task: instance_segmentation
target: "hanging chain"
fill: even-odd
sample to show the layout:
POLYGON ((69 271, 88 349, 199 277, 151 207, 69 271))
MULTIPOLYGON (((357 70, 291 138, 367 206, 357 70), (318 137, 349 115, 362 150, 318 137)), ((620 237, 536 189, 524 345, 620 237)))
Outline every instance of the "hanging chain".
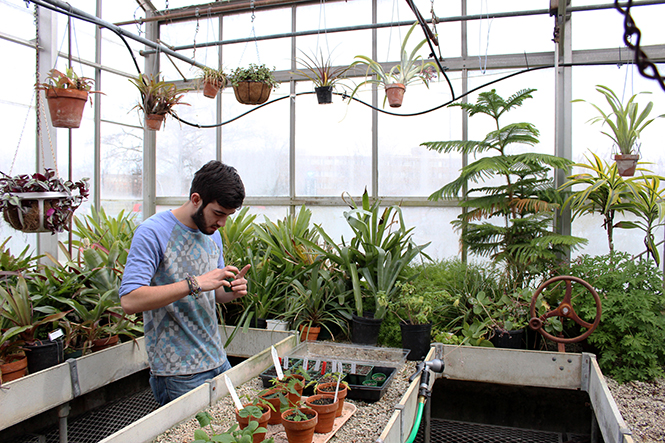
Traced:
MULTIPOLYGON (((40 91, 36 88, 36 109, 35 107, 37 123, 37 149, 42 155, 42 165, 44 165, 43 154, 42 135, 41 114, 41 110, 43 109, 40 91)), ((39 12, 38 6, 36 4, 34 13, 36 34, 36 64, 36 84, 40 84, 40 48, 41 44, 40 39, 39 12)))
POLYGON ((196 43, 198 32, 199 34, 200 24, 199 20, 200 14, 198 6, 195 11, 196 23, 195 33, 193 41, 193 52, 192 59, 196 59, 196 43))

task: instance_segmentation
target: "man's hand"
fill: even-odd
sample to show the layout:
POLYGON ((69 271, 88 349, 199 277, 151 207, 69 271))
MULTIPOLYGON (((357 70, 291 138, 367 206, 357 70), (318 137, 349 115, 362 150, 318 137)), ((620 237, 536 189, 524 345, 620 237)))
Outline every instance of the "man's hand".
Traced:
POLYGON ((224 303, 241 297, 247 294, 247 281, 244 277, 252 265, 247 264, 240 272, 235 266, 227 266, 221 269, 216 269, 196 278, 203 291, 211 290, 215 290, 217 301, 224 303))

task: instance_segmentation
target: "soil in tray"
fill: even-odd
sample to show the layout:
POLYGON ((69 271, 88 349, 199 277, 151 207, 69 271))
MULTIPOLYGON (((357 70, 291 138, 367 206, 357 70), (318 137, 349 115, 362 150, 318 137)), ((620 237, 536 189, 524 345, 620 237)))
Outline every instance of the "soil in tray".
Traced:
MULTIPOLYGON (((262 373, 267 376, 276 377, 277 375, 276 370, 274 366, 272 366, 262 373)), ((289 368, 297 367, 301 364, 301 360, 299 359, 291 359, 290 357, 289 362, 289 368)))

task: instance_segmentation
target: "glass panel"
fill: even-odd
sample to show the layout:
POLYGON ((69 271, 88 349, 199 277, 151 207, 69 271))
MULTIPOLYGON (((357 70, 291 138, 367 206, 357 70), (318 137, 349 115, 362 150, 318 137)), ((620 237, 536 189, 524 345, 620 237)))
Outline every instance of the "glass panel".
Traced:
MULTIPOLYGON (((429 150, 420 144, 424 142, 461 139, 461 113, 456 108, 445 108, 413 117, 400 117, 379 113, 379 195, 402 196, 428 196, 445 184, 457 178, 458 172, 462 165, 462 155, 455 153, 447 154, 429 150)), ((406 91, 402 108, 392 109, 386 106, 386 111, 406 114, 425 111, 434 108, 451 97, 447 85, 444 80, 430 84, 430 90, 421 84, 409 86, 406 91)), ((460 91, 461 84, 457 81, 454 86, 460 91)), ((379 99, 383 99, 384 94, 382 91, 379 99)))
MULTIPOLYGON (((202 17, 198 21, 194 20, 167 24, 160 27, 160 34, 162 41, 170 46, 185 46, 214 41, 218 41, 218 18, 206 18, 202 17)), ((199 69, 185 62, 173 57, 162 54, 160 58, 160 68, 164 78, 172 80, 182 80, 182 75, 189 79, 198 77, 200 73, 199 69)), ((177 53, 210 67, 218 67, 218 46, 207 46, 181 50, 177 53)))
MULTIPOLYGON (((215 151, 215 129, 201 129, 179 122, 168 115, 161 130, 157 132, 157 146, 156 151, 157 165, 157 184, 156 195, 161 196, 188 196, 191 182, 195 172, 207 162, 216 158, 215 151)), ((201 93, 187 93, 184 102, 192 106, 178 106, 175 110, 180 117, 190 123, 215 124, 215 101, 204 97, 201 93)))
MULTIPOLYGON (((258 196, 289 196, 289 100, 281 100, 277 102, 254 111, 224 126, 222 132, 222 161, 237 168, 243 180, 247 195, 258 196)), ((233 96, 232 87, 224 90, 222 120, 228 121, 246 112, 251 111, 254 107, 238 103, 233 96)), ((288 85, 283 85, 272 92, 269 101, 275 100, 288 94, 288 85)))
MULTIPOLYGON (((298 97, 296 108, 296 194, 308 196, 340 196, 344 191, 354 195, 360 195, 366 187, 371 189, 371 113, 368 108, 357 103, 349 105, 338 96, 333 96, 333 104, 319 105, 314 95, 303 95, 298 97)), ((310 82, 302 82, 297 86, 311 92, 310 82)))
POLYGON ((424 249, 425 253, 435 260, 440 259, 456 257, 462 257, 459 253, 460 248, 458 240, 458 233, 454 231, 451 222, 456 219, 461 212, 458 208, 429 208, 403 207, 403 212, 405 224, 407 228, 414 227, 413 234, 413 239, 415 243, 419 245, 431 242, 429 246, 424 249))
MULTIPOLYGON (((468 51, 470 55, 478 56, 477 62, 481 67, 485 66, 483 57, 487 55, 508 54, 522 54, 532 52, 553 51, 554 47, 552 40, 552 35, 554 27, 554 19, 545 14, 519 17, 493 18, 468 21, 468 51), (519 34, 522 38, 516 37, 516 29, 519 34)), ((509 2, 511 8, 513 2, 509 2)))
MULTIPOLYGON (((95 57, 95 25, 72 17, 71 22, 71 53, 74 59, 79 58, 90 61, 94 61, 95 57)), ((57 38, 55 44, 57 49, 63 54, 67 54, 69 49, 69 40, 67 23, 68 16, 61 14, 55 14, 57 17, 57 38)), ((73 61, 72 64, 76 73, 80 76, 82 69, 78 62, 73 61)), ((67 66, 66 55, 58 62, 63 66, 67 66)), ((93 2, 93 12, 85 11, 94 15, 94 4, 93 2)))
MULTIPOLYGON (((362 31, 356 31, 340 33, 331 33, 327 35, 314 35, 298 37, 296 41, 298 50, 296 56, 304 59, 306 55, 316 60, 320 59, 322 54, 325 61, 330 56, 331 63, 335 66, 347 65, 353 62, 353 57, 359 54, 371 54, 371 31, 364 30, 362 31)), ((302 70, 302 65, 298 64, 297 68, 302 70)))
MULTIPOLYGON (((321 38, 325 37, 324 31, 327 29, 356 26, 365 24, 371 22, 371 1, 336 1, 336 2, 302 5, 297 5, 296 15, 297 31, 316 30, 322 30, 321 38)), ((334 34, 328 34, 329 37, 334 34)))
MULTIPOLYGON (((102 19, 108 22, 114 23, 145 18, 146 14, 135 0, 102 0, 102 19)), ((123 29, 139 36, 141 32, 145 32, 144 24, 138 24, 134 25, 129 25, 123 29)))
POLYGON ((101 101, 101 106, 102 120, 112 121, 129 125, 143 127, 143 113, 137 109, 133 109, 140 99, 140 95, 138 90, 134 84, 126 77, 103 71, 101 75, 101 84, 99 85, 105 94, 98 95, 93 99, 101 101))
POLYGON ((131 54, 123 41, 118 35, 106 29, 102 29, 102 42, 101 55, 102 65, 112 67, 114 70, 123 71, 134 76, 138 76, 136 65, 143 71, 144 65, 144 59, 138 52, 147 48, 146 46, 130 38, 125 37, 125 40, 132 49, 131 54))
POLYGON ((106 123, 101 124, 101 162, 104 166, 101 170, 101 195, 106 212, 116 214, 123 209, 141 214, 143 153, 143 130, 106 123))
POLYGON ((35 4, 27 8, 25 2, 20 0, 0 0, 0 28, 4 33, 21 38, 25 40, 31 40, 35 38, 34 13, 35 4))

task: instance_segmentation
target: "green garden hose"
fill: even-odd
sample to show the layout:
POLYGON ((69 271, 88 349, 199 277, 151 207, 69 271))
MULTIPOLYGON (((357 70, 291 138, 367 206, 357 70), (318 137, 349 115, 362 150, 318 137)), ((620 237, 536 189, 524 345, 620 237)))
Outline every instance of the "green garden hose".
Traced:
POLYGON ((418 397, 418 407, 415 418, 415 422, 408 438, 405 443, 412 443, 415 439, 419 429, 422 417, 424 406, 426 399, 425 397, 418 397))

